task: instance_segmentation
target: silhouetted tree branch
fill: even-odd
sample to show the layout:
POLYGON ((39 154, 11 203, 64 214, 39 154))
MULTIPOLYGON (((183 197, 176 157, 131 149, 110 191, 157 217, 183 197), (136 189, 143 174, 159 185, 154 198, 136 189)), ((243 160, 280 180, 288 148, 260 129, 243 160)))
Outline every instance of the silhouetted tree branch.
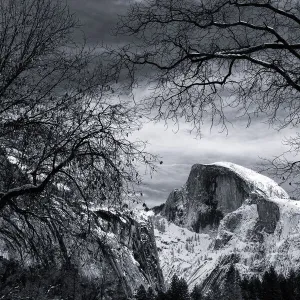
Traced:
MULTIPOLYGON (((254 117, 260 116, 266 118, 268 122, 280 129, 290 126, 297 127, 300 120, 299 94, 300 90, 299 74, 300 70, 300 7, 298 1, 258 0, 215 0, 211 1, 203 0, 147 0, 134 3, 126 16, 121 18, 116 33, 135 37, 135 43, 114 52, 114 58, 121 63, 131 77, 131 86, 145 82, 153 88, 151 95, 144 100, 145 109, 156 113, 154 120, 172 120, 176 122, 181 119, 191 123, 195 131, 200 134, 203 120, 210 119, 212 125, 220 124, 225 130, 228 122, 226 111, 234 111, 237 116, 248 117, 248 126, 254 117), (147 74, 140 80, 136 74, 147 74)), ((286 165, 287 171, 296 165, 286 165)))
POLYGON ((43 0, 0 1, 0 223, 0 234, 7 247, 15 250, 19 257, 25 257, 32 253, 38 261, 51 260, 51 251, 55 251, 55 244, 60 249, 63 259, 67 261, 75 247, 86 242, 76 238, 92 232, 91 227, 94 223, 92 211, 100 205, 109 205, 121 203, 132 196, 134 187, 141 179, 136 169, 136 164, 141 163, 153 170, 154 157, 145 152, 145 143, 138 141, 132 141, 129 137, 132 131, 140 127, 140 115, 135 107, 116 96, 120 91, 116 85, 117 74, 105 66, 104 58, 84 44, 77 44, 73 38, 78 27, 77 22, 63 1, 43 0))

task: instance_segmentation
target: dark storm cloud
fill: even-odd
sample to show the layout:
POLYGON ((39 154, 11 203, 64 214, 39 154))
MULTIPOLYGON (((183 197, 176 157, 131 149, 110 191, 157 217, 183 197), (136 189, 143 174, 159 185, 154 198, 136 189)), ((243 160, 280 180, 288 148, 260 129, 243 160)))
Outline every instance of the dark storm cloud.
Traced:
POLYGON ((118 16, 126 14, 129 4, 130 0, 68 0, 68 3, 72 12, 74 12, 76 16, 80 21, 82 25, 82 29, 87 37, 87 42, 91 44, 98 44, 103 42, 110 44, 122 44, 126 43, 131 40, 127 37, 121 36, 116 37, 112 35, 112 33, 116 25, 118 20, 118 16))

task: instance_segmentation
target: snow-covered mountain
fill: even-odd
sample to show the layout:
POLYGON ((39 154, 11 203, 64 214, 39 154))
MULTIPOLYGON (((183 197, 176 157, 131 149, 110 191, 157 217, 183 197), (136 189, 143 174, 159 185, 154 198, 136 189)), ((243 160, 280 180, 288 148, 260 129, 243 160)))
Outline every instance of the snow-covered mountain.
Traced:
POLYGON ((162 210, 161 214, 177 225, 188 228, 196 232, 200 231, 208 226, 213 227, 217 227, 220 221, 226 214, 239 208, 252 192, 258 191, 267 197, 277 197, 285 199, 289 198, 288 194, 271 179, 246 168, 239 166, 235 164, 222 162, 208 165, 197 164, 192 167, 186 184, 180 189, 176 189, 171 192, 162 210))
POLYGON ((165 205, 155 210, 156 214, 153 218, 155 226, 155 234, 161 265, 166 282, 169 282, 173 274, 185 277, 191 289, 196 284, 202 285, 204 292, 212 288, 215 284, 222 285, 222 280, 231 264, 234 264, 242 276, 260 275, 274 265, 276 272, 286 274, 291 269, 298 269, 300 265, 300 201, 291 200, 286 192, 275 182, 269 178, 246 168, 230 163, 221 163, 202 165, 198 164, 193 166, 186 184, 180 189, 171 192, 165 205))

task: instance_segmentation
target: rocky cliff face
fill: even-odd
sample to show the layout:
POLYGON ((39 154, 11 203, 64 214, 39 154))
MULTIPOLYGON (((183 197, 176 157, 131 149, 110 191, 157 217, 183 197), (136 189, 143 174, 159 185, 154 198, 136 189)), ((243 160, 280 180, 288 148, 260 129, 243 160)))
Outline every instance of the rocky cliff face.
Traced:
POLYGON ((30 263, 26 266, 13 259, 9 252, 0 251, 0 281, 0 298, 7 299, 26 299, 33 295, 40 299, 66 299, 72 295, 72 299, 76 300, 83 299, 95 299, 112 300, 131 299, 135 291, 140 285, 144 285, 147 290, 150 286, 154 291, 164 290, 164 280, 158 257, 152 222, 141 211, 137 216, 130 211, 119 211, 113 208, 96 209, 93 214, 96 224, 90 236, 84 237, 81 243, 77 241, 77 248, 73 245, 71 264, 66 266, 53 263, 49 269, 30 263))
POLYGON ((196 283, 201 285, 204 292, 208 292, 216 285, 221 286, 225 275, 232 263, 242 276, 260 275, 273 266, 277 272, 285 275, 292 269, 299 268, 300 262, 300 201, 290 200, 287 193, 272 180, 253 171, 230 163, 219 163, 211 165, 197 165, 193 166, 186 185, 181 189, 171 193, 161 213, 154 217, 155 231, 161 264, 166 281, 169 282, 174 273, 185 277, 191 289, 196 283), (217 214, 218 222, 213 219, 216 215, 209 215, 208 212, 213 212, 217 214), (200 223, 199 231, 196 225, 200 218, 200 223))
POLYGON ((134 219, 128 212, 122 214, 117 211, 111 210, 98 210, 94 212, 99 218, 99 227, 102 228, 105 238, 105 242, 108 261, 107 267, 112 269, 111 279, 112 283, 119 280, 122 284, 124 292, 129 298, 142 283, 146 288, 151 287, 155 290, 164 290, 164 281, 159 262, 154 234, 154 229, 151 221, 146 217, 139 216, 139 220, 134 219))
MULTIPOLYGON (((153 225, 144 211, 137 212, 125 208, 105 207, 102 202, 100 207, 87 210, 81 208, 80 201, 76 201, 76 192, 70 188, 62 192, 55 183, 47 189, 47 196, 40 196, 39 202, 44 204, 45 210, 35 207, 29 197, 24 197, 20 203, 18 211, 25 212, 19 208, 26 208, 31 213, 18 214, 8 209, 1 212, 0 221, 0 299, 52 299, 66 299, 70 297, 75 300, 86 299, 118 300, 131 298, 138 287, 143 284, 146 289, 150 287, 155 291, 164 290, 164 280, 158 257, 153 225), (72 209, 63 205, 71 199, 72 209), (27 239, 32 247, 26 247, 27 239), (32 215, 37 217, 29 219, 32 215)), ((29 178, 12 162, 0 150, 0 186, 5 190, 13 187, 12 175, 20 182, 25 184, 30 182, 29 178)))
POLYGON ((200 232, 207 227, 212 228, 217 228, 221 219, 227 214, 238 209, 254 190, 260 190, 265 196, 278 196, 284 198, 288 198, 288 194, 274 182, 265 176, 256 173, 243 167, 228 163, 215 163, 217 164, 205 165, 197 164, 192 167, 190 174, 186 183, 181 189, 172 191, 169 196, 161 213, 168 220, 173 222, 177 225, 186 227, 196 232, 200 232))

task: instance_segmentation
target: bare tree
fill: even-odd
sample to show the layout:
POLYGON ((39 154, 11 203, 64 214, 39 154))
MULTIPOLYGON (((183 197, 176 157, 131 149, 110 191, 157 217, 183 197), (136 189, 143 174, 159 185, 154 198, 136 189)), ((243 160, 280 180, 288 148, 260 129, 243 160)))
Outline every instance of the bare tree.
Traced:
POLYGON ((137 162, 142 162, 152 168, 153 157, 145 152, 144 143, 131 141, 128 137, 132 131, 140 126, 139 115, 136 108, 115 96, 116 74, 103 65, 102 56, 87 48, 85 44, 79 45, 74 41, 74 35, 79 26, 64 2, 59 0, 6 0, 0 2, 0 222, 1 240, 20 257, 32 254, 39 261, 51 260, 51 250, 56 243, 64 260, 68 261, 72 251, 78 251, 78 242, 73 238, 86 235, 93 225, 92 210, 101 204, 119 203, 132 192, 133 185, 140 182, 140 177, 135 167, 137 162))
MULTIPOLYGON (((247 116, 250 123, 255 116, 264 116, 273 125, 280 129, 289 126, 297 127, 300 120, 300 107, 299 100, 300 84, 299 80, 300 68, 300 7, 298 1, 288 0, 212 0, 148 0, 137 2, 131 6, 127 16, 121 18, 116 33, 130 35, 135 38, 135 43, 125 47, 116 53, 131 75, 146 69, 154 91, 146 101, 147 108, 159 108, 155 119, 174 120, 178 122, 178 118, 183 118, 192 124, 198 134, 204 118, 211 118, 212 125, 219 124, 226 129, 227 119, 226 110, 234 108, 239 116, 247 116)), ((299 146, 299 137, 286 141, 295 151, 299 146)), ((291 170, 299 167, 299 161, 281 167, 291 170)), ((137 82, 137 76, 132 76, 131 84, 137 82)), ((274 163, 281 159, 283 157, 275 159, 274 163)), ((147 78, 142 78, 148 82, 147 78)))

